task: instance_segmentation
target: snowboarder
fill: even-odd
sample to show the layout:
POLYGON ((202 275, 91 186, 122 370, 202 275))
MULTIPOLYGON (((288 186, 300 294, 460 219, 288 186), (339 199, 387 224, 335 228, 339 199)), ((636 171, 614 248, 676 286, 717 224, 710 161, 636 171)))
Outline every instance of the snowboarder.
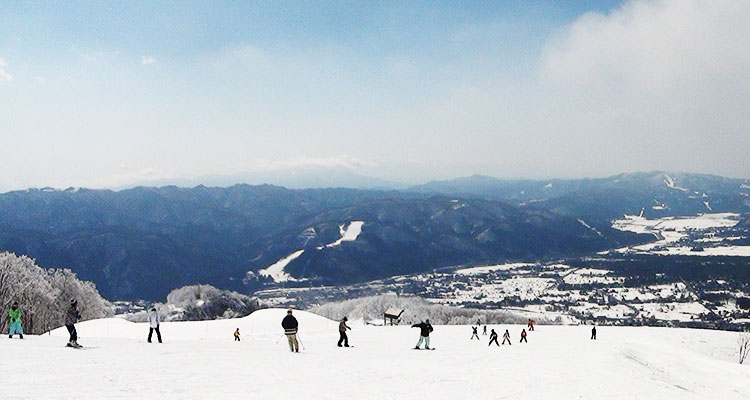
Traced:
POLYGON ((287 338, 290 350, 293 352, 299 352, 299 344, 297 338, 298 321, 296 319, 292 314, 292 310, 290 308, 286 315, 281 324, 285 331, 285 334, 287 338))
POLYGON ((350 347, 348 343, 348 338, 346 332, 347 330, 351 330, 351 328, 345 323, 349 320, 345 316, 340 322, 339 326, 339 330, 340 338, 337 344, 338 347, 342 347, 342 342, 344 343, 344 347, 350 347))
POLYGON ((148 343, 152 343, 152 336, 154 331, 156 331, 158 342, 162 344, 162 338, 160 332, 160 322, 158 314, 155 307, 152 307, 148 315, 149 319, 149 323, 150 325, 148 339, 147 338, 148 343))
POLYGON ((487 335, 487 327, 488 326, 484 325, 483 330, 483 335, 487 335))
POLYGON ((528 324, 529 331, 534 331, 534 325, 535 321, 533 319, 529 319, 528 324))
POLYGON ((521 339, 519 343, 524 342, 528 343, 527 340, 527 333, 525 329, 522 329, 521 335, 521 339))
POLYGON ((498 336, 496 332, 492 328, 490 336, 490 340, 488 344, 488 346, 492 346, 490 345, 494 342, 499 348, 500 344, 498 342, 498 336))
POLYGON ((512 344, 510 340, 510 336, 508 331, 507 328, 503 336, 503 341, 502 343, 503 345, 507 342, 510 346, 512 344))
POLYGON ((81 317, 76 305, 78 304, 76 299, 72 299, 70 302, 70 306, 67 311, 64 318, 65 325, 70 335, 69 341, 67 345, 69 347, 73 347, 78 348, 82 346, 77 343, 77 333, 76 329, 74 325, 81 317))
POLYGON ((478 333, 478 327, 476 327, 472 326, 473 334, 472 332, 471 340, 472 340, 476 337, 478 341, 479 340, 478 333))
POLYGON ((18 307, 18 303, 14 301, 9 312, 10 325, 9 330, 9 338, 13 337, 14 333, 18 333, 20 339, 23 339, 23 331, 21 321, 21 312, 18 307))
POLYGON ((592 327, 591 336, 591 340, 596 340, 596 327, 594 326, 592 327))
POLYGON ((421 344, 424 342, 425 344, 425 349, 429 350, 431 348, 429 347, 430 341, 429 336, 433 329, 430 323, 429 318, 423 322, 416 324, 412 325, 412 328, 420 328, 420 337, 418 342, 415 347, 415 349, 420 349, 421 344))
POLYGON ((234 333, 234 340, 236 341, 240 341, 240 332, 238 327, 234 333))

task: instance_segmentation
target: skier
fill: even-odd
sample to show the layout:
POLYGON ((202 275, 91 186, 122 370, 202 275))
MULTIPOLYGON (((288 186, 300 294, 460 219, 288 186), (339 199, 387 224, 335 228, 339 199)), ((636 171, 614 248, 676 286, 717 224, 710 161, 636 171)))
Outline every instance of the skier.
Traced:
POLYGON ((283 319, 281 324, 285 331, 285 334, 287 338, 290 350, 293 352, 299 352, 299 344, 297 338, 298 321, 296 319, 292 314, 292 310, 289 309, 285 318, 283 319))
POLYGON ((348 343, 348 338, 346 332, 346 330, 351 330, 351 328, 345 323, 349 320, 345 316, 340 322, 339 326, 339 330, 340 338, 337 344, 338 347, 342 347, 342 342, 344 343, 344 347, 350 347, 348 343))
POLYGON ((478 333, 478 327, 476 327, 472 326, 473 334, 472 332, 471 340, 472 340, 476 337, 478 341, 479 340, 478 333))
POLYGON ((498 336, 496 332, 492 328, 490 336, 490 340, 488 344, 488 346, 492 346, 490 345, 494 342, 499 348, 500 344, 498 342, 498 336))
POLYGON ((503 345, 507 342, 510 346, 512 344, 510 340, 510 336, 508 331, 507 328, 503 336, 503 341, 502 343, 503 345))
POLYGON ((148 315, 149 319, 149 323, 150 325, 148 339, 147 338, 148 343, 152 343, 152 336, 154 331, 156 331, 158 342, 162 344, 162 339, 159 328, 160 324, 159 317, 155 307, 152 307, 148 315))
POLYGON ((488 326, 484 325, 483 330, 483 335, 487 335, 487 327, 488 326))
POLYGON ((531 319, 529 319, 528 324, 529 331, 534 331, 534 325, 535 321, 531 319))
POLYGON ((14 301, 9 312, 10 325, 9 330, 9 338, 13 337, 14 333, 18 333, 20 339, 23 339, 23 331, 21 321, 21 312, 18 307, 18 303, 14 301))
POLYGON ((521 335, 521 339, 519 343, 524 342, 528 343, 527 340, 527 333, 525 329, 522 329, 521 335))
POLYGON ((592 327, 591 336, 591 340, 596 340, 596 326, 594 326, 592 327))
POLYGON ((81 317, 76 305, 78 304, 76 299, 72 299, 70 302, 70 306, 66 313, 64 318, 66 327, 70 335, 69 341, 66 347, 71 347, 78 348, 83 347, 77 343, 77 332, 74 325, 81 317))
POLYGON ((240 341, 240 332, 238 327, 234 333, 234 340, 236 341, 240 341))
POLYGON ((430 323, 429 318, 423 322, 416 324, 412 325, 412 328, 420 328, 420 337, 415 349, 420 349, 420 346, 424 341, 425 345, 425 349, 430 350, 429 343, 430 345, 429 334, 434 330, 430 323))

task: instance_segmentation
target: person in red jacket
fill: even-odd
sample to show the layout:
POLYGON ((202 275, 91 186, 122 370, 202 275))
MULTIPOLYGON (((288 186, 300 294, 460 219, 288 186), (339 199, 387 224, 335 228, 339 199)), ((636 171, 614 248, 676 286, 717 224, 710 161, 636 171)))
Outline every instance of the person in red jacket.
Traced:
POLYGON ((528 343, 527 340, 527 333, 525 329, 522 329, 521 335, 521 339, 519 343, 524 342, 528 343))
POLYGON ((529 319, 528 324, 529 331, 534 331, 534 325, 535 321, 531 319, 529 319))

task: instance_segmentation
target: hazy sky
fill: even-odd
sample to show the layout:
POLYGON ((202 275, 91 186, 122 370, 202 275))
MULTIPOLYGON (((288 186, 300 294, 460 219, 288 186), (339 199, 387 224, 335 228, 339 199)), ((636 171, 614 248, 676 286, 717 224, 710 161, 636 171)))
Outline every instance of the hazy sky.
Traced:
POLYGON ((367 175, 406 183, 481 173, 506 178, 536 178, 602 176, 628 171, 664 169, 750 178, 750 0, 583 1, 516 1, 498 2, 323 2, 136 2, 3 2, 0 6, 0 190, 45 186, 115 187, 137 181, 313 166, 336 166, 367 175))

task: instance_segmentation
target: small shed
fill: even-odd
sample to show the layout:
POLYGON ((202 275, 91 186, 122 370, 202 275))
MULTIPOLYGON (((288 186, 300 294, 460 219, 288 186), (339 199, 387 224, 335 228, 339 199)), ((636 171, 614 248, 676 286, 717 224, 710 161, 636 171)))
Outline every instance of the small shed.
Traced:
POLYGON ((403 314, 404 310, 398 308, 392 307, 387 309, 384 313, 384 325, 387 325, 386 319, 390 319, 390 325, 393 325, 393 321, 396 320, 400 319, 401 315, 403 314))

